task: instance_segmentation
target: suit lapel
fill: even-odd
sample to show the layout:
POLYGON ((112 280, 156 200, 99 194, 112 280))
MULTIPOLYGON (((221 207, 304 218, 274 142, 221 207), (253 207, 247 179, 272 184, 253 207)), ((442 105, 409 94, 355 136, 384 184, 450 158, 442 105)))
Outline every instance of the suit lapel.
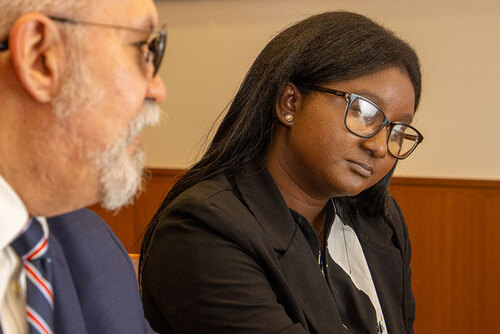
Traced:
MULTIPOLYGON (((64 254, 60 245, 56 238, 50 232, 49 237, 49 252, 53 265, 53 283, 54 293, 55 319, 55 332, 60 333, 85 334, 87 333, 76 289, 73 283, 73 279, 70 272, 65 259, 64 254)), ((48 221, 50 231, 50 218, 48 221)))
POLYGON ((321 271, 316 259, 302 234, 299 229, 296 229, 296 233, 292 240, 288 249, 279 259, 282 270, 293 291, 300 302, 304 313, 310 325, 315 333, 343 333, 344 329, 339 313, 332 294, 321 271))
POLYGON ((365 229, 361 233, 358 229, 357 233, 364 252, 383 312, 387 328, 390 333, 404 333, 405 331, 401 306, 403 302, 402 288, 403 274, 402 270, 403 266, 401 254, 397 248, 393 246, 393 231, 386 221, 382 218, 367 220, 364 224, 365 229))
POLYGON ((285 202, 267 169, 261 164, 252 164, 245 167, 234 176, 236 184, 247 206, 257 220, 268 237, 271 244, 277 254, 282 272, 295 296, 300 303, 308 324, 314 329, 310 332, 321 333, 340 333, 344 331, 341 320, 332 295, 315 257, 300 230, 297 226, 285 202))

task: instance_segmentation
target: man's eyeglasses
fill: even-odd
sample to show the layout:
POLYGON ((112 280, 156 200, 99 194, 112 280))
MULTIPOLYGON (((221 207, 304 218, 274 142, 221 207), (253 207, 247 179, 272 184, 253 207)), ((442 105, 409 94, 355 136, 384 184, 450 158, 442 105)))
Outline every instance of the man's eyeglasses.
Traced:
MULTIPOLYGON (((97 26, 105 28, 109 28, 133 31, 133 32, 146 33, 150 36, 147 42, 139 42, 134 44, 140 51, 144 53, 145 63, 150 64, 151 63, 154 67, 153 78, 157 73, 164 55, 167 38, 167 32, 164 25, 160 30, 154 30, 134 28, 108 24, 74 20, 72 19, 54 16, 47 16, 53 20, 58 22, 79 25, 77 24, 97 26)), ((0 51, 8 50, 8 38, 0 43, 0 51)))
POLYGON ((352 133, 363 138, 369 138, 374 136, 388 125, 389 133, 387 140, 387 148, 391 155, 398 159, 404 159, 408 157, 423 140, 424 138, 420 132, 410 125, 403 123, 395 122, 391 122, 377 105, 369 100, 359 95, 346 92, 313 85, 305 85, 303 88, 344 98, 346 101, 346 106, 344 118, 345 127, 352 133))

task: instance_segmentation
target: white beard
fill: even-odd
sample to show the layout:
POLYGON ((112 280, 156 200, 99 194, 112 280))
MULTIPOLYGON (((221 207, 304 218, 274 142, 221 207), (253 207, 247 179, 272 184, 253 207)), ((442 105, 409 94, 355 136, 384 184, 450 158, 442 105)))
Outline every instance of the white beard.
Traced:
MULTIPOLYGON (((88 158, 97 168, 100 190, 101 206, 110 210, 116 210, 123 206, 132 202, 136 193, 142 189, 142 177, 145 158, 141 146, 130 157, 127 148, 143 128, 154 125, 158 123, 161 111, 157 104, 151 100, 146 100, 139 115, 129 123, 120 138, 103 152, 88 152, 88 158)), ((103 89, 92 77, 86 63, 79 58, 78 45, 68 45, 68 77, 59 94, 56 98, 53 106, 57 115, 62 118, 67 117, 80 110, 94 108, 103 98, 103 89)), ((82 29, 68 29, 73 35, 75 40, 82 40, 82 29)))
POLYGON ((134 198, 135 194, 142 190, 142 180, 145 155, 140 146, 132 156, 128 156, 127 149, 130 144, 143 128, 154 125, 158 123, 161 110, 153 101, 146 101, 141 112, 137 118, 130 122, 123 134, 114 145, 105 151, 97 158, 96 162, 101 190, 101 206, 106 209, 113 210, 117 210, 122 206, 132 203, 134 198))

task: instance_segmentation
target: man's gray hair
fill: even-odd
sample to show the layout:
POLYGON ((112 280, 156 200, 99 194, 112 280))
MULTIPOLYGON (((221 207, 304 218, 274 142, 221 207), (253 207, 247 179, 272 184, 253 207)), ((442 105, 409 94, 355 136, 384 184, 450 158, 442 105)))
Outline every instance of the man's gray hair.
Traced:
POLYGON ((0 41, 6 39, 13 24, 19 17, 26 13, 33 12, 37 12, 57 15, 57 14, 69 17, 73 17, 73 15, 89 5, 89 1, 75 0, 0 0, 0 41))
MULTIPOLYGON (((71 34, 72 38, 66 40, 66 55, 68 63, 68 68, 65 74, 65 79, 60 92, 53 102, 54 111, 60 116, 68 115, 73 111, 86 105, 91 105, 92 101, 100 97, 100 91, 92 85, 92 80, 89 76, 88 70, 85 63, 79 58, 79 41, 81 41, 83 35, 83 31, 74 25, 60 25, 60 29, 63 34, 63 38, 71 34), (83 86, 88 89, 82 90, 83 86)), ((90 4, 90 0, 0 0, 0 41, 6 39, 13 24, 18 18, 24 14, 31 12, 36 12, 78 19, 82 18, 90 4)))

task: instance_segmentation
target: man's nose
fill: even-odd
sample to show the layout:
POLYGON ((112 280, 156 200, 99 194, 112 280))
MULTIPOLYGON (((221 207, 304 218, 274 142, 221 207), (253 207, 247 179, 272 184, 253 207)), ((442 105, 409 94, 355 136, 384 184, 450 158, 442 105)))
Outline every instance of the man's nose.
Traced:
POLYGON ((146 98, 149 99, 153 100, 158 104, 165 100, 166 94, 166 89, 163 80, 159 77, 161 76, 157 75, 150 80, 149 80, 146 94, 146 98))

